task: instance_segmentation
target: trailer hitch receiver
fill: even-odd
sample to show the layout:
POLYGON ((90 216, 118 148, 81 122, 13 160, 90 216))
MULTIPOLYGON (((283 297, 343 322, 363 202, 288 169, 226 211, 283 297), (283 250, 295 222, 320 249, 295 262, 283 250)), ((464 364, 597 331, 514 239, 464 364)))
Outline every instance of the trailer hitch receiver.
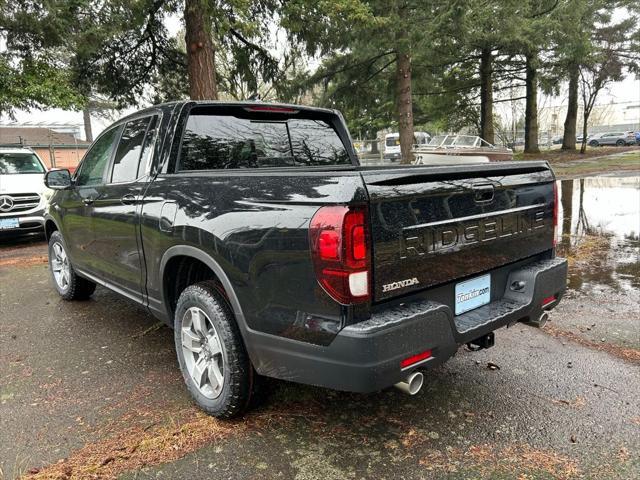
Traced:
POLYGON ((495 336, 493 332, 490 332, 467 343, 467 347, 472 351, 476 351, 489 348, 495 345, 495 336))

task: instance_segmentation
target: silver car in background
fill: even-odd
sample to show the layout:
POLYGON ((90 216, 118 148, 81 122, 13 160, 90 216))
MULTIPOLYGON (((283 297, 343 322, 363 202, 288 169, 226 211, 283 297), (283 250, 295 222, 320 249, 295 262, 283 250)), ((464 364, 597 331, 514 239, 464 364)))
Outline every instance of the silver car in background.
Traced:
POLYGON ((588 141, 588 145, 592 147, 607 145, 623 146, 634 145, 636 141, 634 132, 628 131, 630 132, 609 132, 592 135, 588 141))

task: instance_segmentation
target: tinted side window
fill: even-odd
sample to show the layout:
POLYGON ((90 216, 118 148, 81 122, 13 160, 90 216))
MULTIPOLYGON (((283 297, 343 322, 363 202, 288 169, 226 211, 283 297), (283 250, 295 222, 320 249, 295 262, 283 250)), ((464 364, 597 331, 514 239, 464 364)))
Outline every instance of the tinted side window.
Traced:
POLYGON ((76 178, 75 184, 79 186, 88 185, 95 185, 103 183, 104 172, 108 165, 114 146, 114 141, 120 129, 118 126, 105 133, 97 140, 86 154, 83 160, 76 178))
POLYGON ((136 179, 144 141, 148 125, 151 117, 146 117, 128 122, 125 126, 119 142, 114 161, 111 182, 115 183, 131 181, 136 179))
POLYGON ((332 126, 321 120, 304 119, 268 120, 236 117, 231 115, 198 114, 197 111, 189 116, 183 137, 180 158, 180 170, 190 170, 277 167, 305 165, 313 166, 324 165, 350 164, 350 160, 342 142, 332 126))
POLYGON ((155 144, 155 140, 159 119, 160 118, 156 116, 152 116, 150 121, 147 130, 139 163, 138 165, 137 174, 135 178, 139 178, 145 174, 145 169, 150 158, 153 154, 153 148, 155 144))

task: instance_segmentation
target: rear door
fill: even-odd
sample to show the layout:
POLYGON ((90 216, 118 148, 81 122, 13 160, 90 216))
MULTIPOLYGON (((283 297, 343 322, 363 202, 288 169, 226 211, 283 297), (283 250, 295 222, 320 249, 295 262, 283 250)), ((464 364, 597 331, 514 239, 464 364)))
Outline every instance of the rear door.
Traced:
POLYGON ((411 168, 383 171, 362 171, 370 197, 371 232, 373 251, 373 267, 374 301, 380 301, 455 280, 472 277, 495 268, 536 254, 552 248, 554 231, 553 222, 554 177, 545 162, 526 162, 530 165, 509 163, 474 165, 411 168))
POLYGON ((148 181, 148 164, 151 157, 156 136, 158 117, 153 115, 133 119, 124 125, 105 183, 99 190, 99 194, 92 207, 92 226, 94 239, 92 247, 92 256, 100 277, 121 290, 125 295, 140 301, 142 298, 144 273, 139 234, 139 218, 141 206, 140 202, 148 181))

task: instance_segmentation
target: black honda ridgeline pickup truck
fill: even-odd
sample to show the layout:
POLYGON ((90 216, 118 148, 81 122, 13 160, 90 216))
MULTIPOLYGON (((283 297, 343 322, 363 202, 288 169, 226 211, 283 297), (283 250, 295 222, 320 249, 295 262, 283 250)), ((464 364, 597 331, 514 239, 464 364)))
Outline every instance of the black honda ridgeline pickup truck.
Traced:
POLYGON ((493 330, 519 322, 542 324, 565 291, 567 262, 554 256, 557 205, 554 174, 545 161, 396 167, 360 167, 342 116, 336 111, 290 105, 254 103, 178 102, 149 108, 123 119, 106 129, 90 148, 73 177, 67 170, 48 171, 45 184, 55 190, 45 213, 52 281, 64 300, 86 299, 99 283, 135 301, 174 328, 177 359, 189 392, 204 411, 226 419, 245 410, 259 375, 354 392, 371 392, 394 385, 412 395, 422 387, 423 371, 449 359, 463 343, 481 349, 493 345, 493 330))

